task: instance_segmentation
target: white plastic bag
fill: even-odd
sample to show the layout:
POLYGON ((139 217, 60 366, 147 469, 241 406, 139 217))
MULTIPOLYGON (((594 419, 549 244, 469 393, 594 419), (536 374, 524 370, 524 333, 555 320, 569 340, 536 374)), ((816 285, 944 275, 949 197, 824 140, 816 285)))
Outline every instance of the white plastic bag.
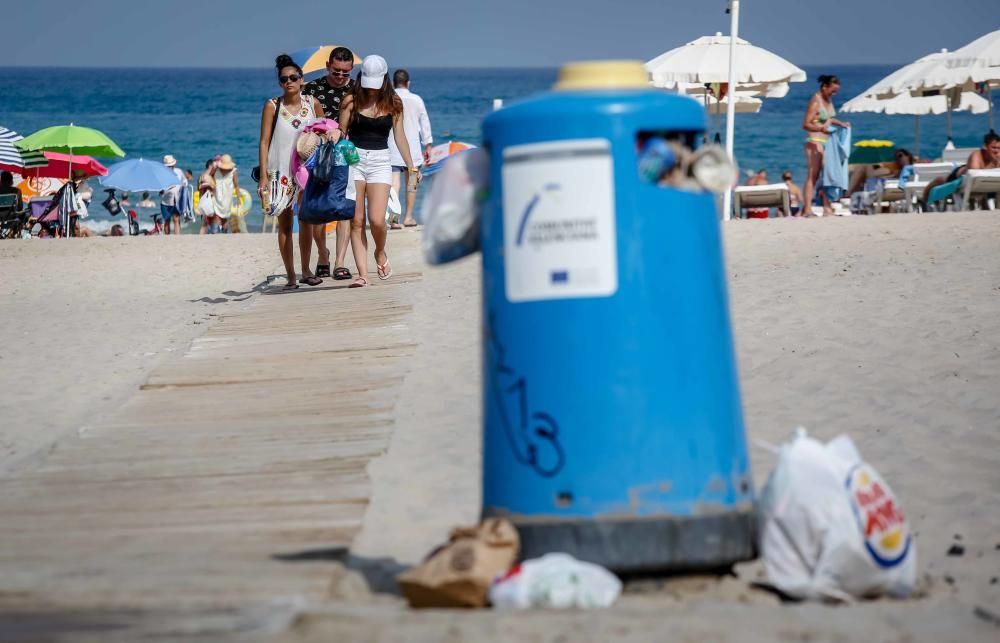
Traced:
POLYGON ((499 609, 556 608, 583 608, 610 607, 620 594, 622 587, 621 581, 609 571, 595 564, 579 561, 565 553, 551 553, 539 558, 526 561, 495 582, 489 592, 490 602, 499 609))
POLYGON ((808 437, 804 429, 799 429, 792 441, 782 446, 776 467, 763 491, 761 502, 761 553, 770 581, 780 590, 794 597, 848 601, 852 598, 887 594, 900 597, 910 595, 916 583, 916 546, 907 521, 891 489, 873 468, 862 460, 850 438, 842 435, 825 444, 808 437))
POLYGON ((473 148, 456 154, 447 159, 439 173, 434 177, 430 192, 422 211, 424 220, 423 247, 426 260, 432 264, 441 264, 456 260, 479 250, 480 209, 489 188, 490 159, 487 152, 481 148, 473 148))

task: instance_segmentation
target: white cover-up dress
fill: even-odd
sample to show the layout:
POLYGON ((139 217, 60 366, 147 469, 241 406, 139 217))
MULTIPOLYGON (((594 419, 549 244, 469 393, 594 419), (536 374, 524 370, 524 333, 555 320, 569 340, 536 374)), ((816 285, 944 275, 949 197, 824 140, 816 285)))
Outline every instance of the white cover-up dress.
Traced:
POLYGON ((300 108, 294 115, 281 103, 267 158, 268 176, 268 184, 270 188, 270 201, 269 214, 279 214, 294 204, 298 188, 291 171, 291 160, 298 137, 302 130, 316 119, 313 97, 302 95, 300 108))

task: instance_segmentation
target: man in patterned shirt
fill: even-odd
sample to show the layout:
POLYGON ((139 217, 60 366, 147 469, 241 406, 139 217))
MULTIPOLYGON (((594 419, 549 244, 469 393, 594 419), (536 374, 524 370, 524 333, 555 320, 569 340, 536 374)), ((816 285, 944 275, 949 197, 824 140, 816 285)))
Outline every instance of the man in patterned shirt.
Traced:
MULTIPOLYGON (((327 75, 304 84, 302 94, 314 96, 322 106, 326 117, 335 121, 339 119, 341 101, 354 89, 355 81, 350 77, 354 64, 354 53, 346 47, 336 47, 331 51, 327 65, 327 75)), ((346 255, 350 239, 350 221, 339 221, 336 227, 336 261, 332 276, 338 280, 351 279, 351 273, 344 265, 346 255)), ((329 251, 326 244, 326 226, 318 225, 313 227, 318 250, 318 263, 315 274, 319 277, 331 277, 329 251)))

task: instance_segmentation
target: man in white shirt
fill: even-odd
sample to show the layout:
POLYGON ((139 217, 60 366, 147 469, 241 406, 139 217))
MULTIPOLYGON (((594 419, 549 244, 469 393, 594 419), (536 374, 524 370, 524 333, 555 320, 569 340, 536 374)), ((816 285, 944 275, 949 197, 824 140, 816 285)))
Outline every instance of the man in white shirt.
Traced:
MULTIPOLYGON (((394 72, 393 81, 396 92, 402 100, 404 109, 404 129, 411 157, 417 167, 421 167, 429 155, 433 142, 430 121, 423 99, 409 90, 410 76, 404 68, 394 72)), ((394 138, 389 136, 389 146, 393 171, 393 186, 398 192, 400 188, 400 177, 405 175, 407 188, 405 218, 403 224, 406 228, 418 225, 413 216, 418 186, 414 178, 407 175, 405 164, 395 143, 394 138)), ((390 226, 394 229, 400 229, 398 222, 390 226)))
POLYGON ((163 164, 172 170, 181 183, 170 187, 161 192, 160 201, 161 216, 164 220, 164 234, 181 234, 181 216, 179 198, 182 186, 187 184, 187 180, 182 170, 176 167, 176 160, 173 156, 168 154, 163 158, 163 164))

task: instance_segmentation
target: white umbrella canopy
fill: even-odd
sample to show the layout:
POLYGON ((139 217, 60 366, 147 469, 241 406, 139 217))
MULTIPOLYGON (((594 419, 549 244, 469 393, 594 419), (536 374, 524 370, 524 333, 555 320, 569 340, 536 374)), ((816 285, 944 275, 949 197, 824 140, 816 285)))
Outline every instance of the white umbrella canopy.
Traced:
MULTIPOLYGON (((917 116, 945 114, 948 110, 948 97, 944 94, 929 96, 914 96, 908 93, 903 93, 890 98, 880 98, 876 96, 860 95, 842 105, 839 111, 851 113, 865 112, 882 113, 889 115, 913 115, 917 116)), ((952 111, 966 111, 976 114, 982 114, 987 112, 989 108, 989 102, 980 95, 970 92, 961 92, 959 105, 952 105, 952 111)))
MULTIPOLYGON (((646 63, 646 67, 655 86, 669 87, 676 83, 729 83, 729 53, 730 37, 718 33, 713 36, 704 36, 675 49, 666 52, 646 63)), ((738 86, 745 84, 776 84, 806 81, 806 73, 785 59, 765 49, 754 46, 746 40, 736 38, 736 51, 735 78, 738 86)))
POLYGON ((965 69, 972 80, 976 82, 980 82, 1000 80, 1000 30, 996 30, 985 35, 957 50, 946 60, 946 65, 952 69, 965 69))

